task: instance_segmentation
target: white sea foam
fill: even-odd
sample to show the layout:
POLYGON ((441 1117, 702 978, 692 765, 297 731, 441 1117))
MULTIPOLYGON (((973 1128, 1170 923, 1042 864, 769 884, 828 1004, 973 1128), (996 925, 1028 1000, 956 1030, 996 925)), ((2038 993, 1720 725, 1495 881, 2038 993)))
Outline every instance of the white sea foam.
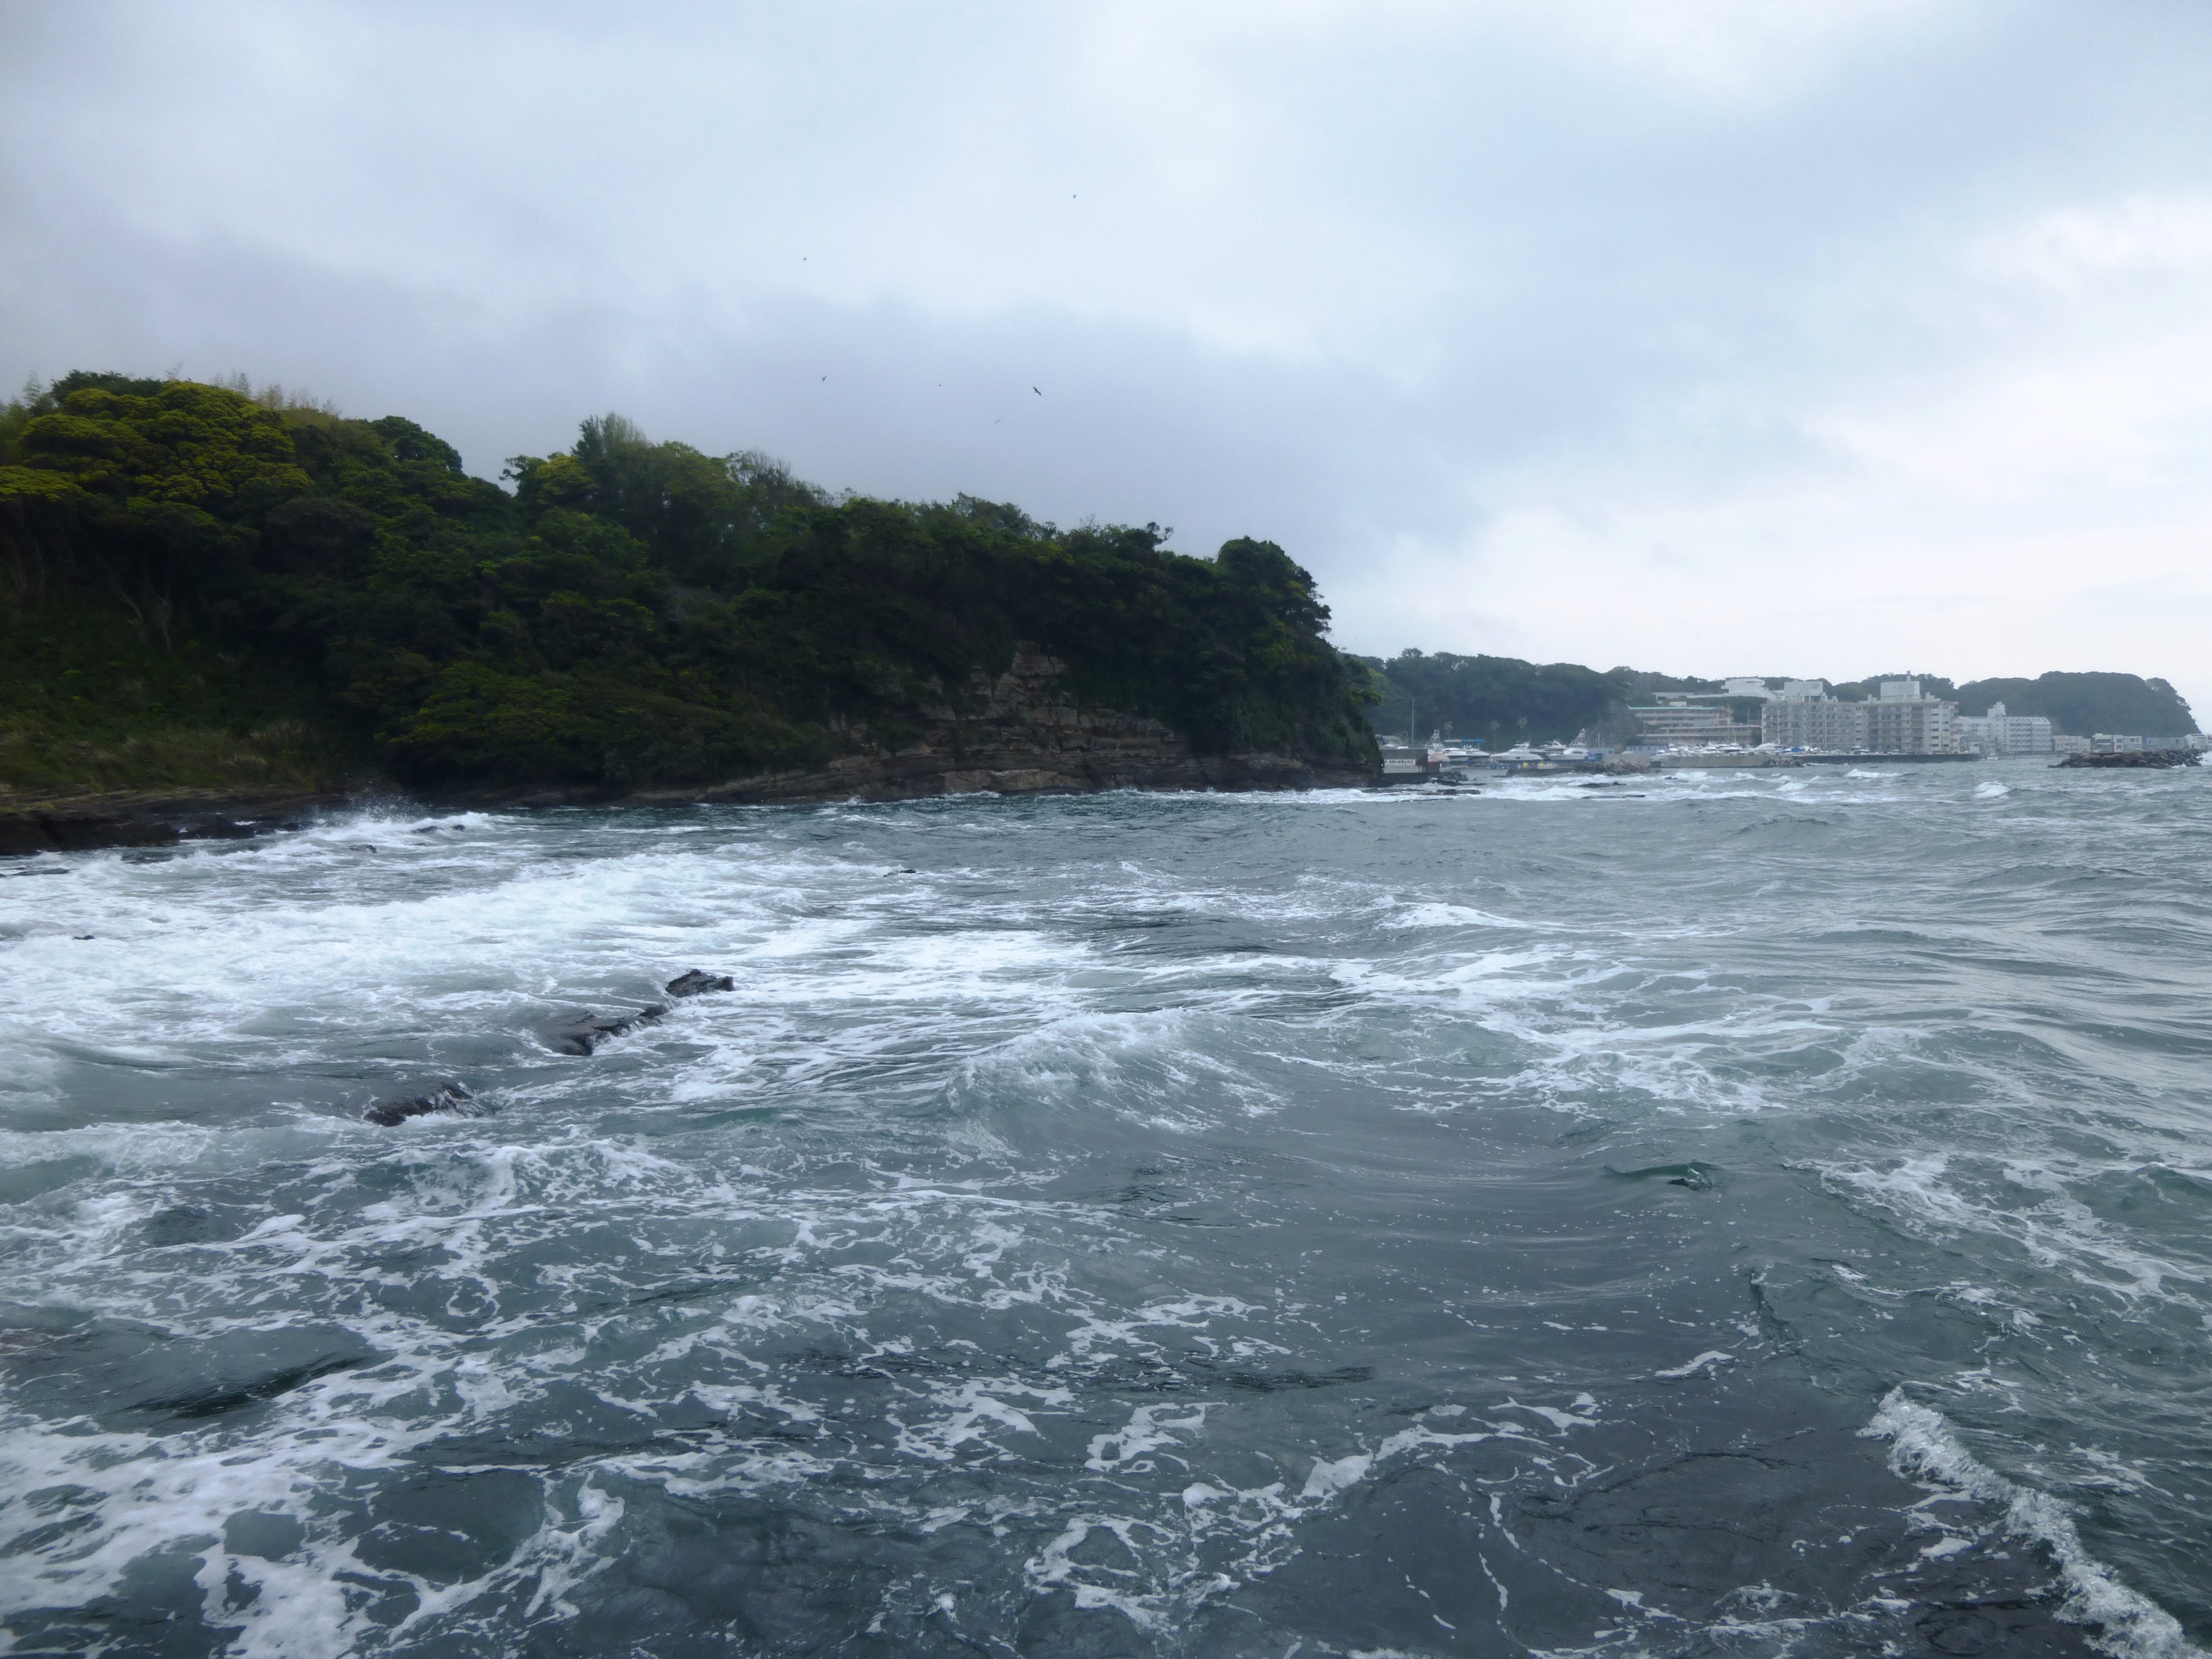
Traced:
POLYGON ((1735 1356, 1729 1352, 1709 1350, 1699 1353, 1692 1359, 1679 1366, 1656 1370, 1651 1374, 1657 1378, 1680 1379, 1695 1375, 1710 1366, 1735 1363, 1735 1356))
POLYGON ((1972 1456, 1940 1413, 1911 1400, 1901 1386, 1892 1390, 1862 1433, 1892 1442, 1891 1461, 1900 1474, 1970 1497, 1999 1509, 2003 1530, 2050 1551, 2067 1594, 2059 1615, 2067 1620, 2095 1627, 2097 1645, 2124 1659, 2203 1659, 2203 1650, 2189 1641, 2173 1616, 2121 1581, 2083 1545, 2072 1516, 2061 1501, 2007 1480, 1972 1456))
MULTIPOLYGON (((1813 1170, 1843 1199, 1804 1224, 1929 1237, 1968 1257, 1911 1277, 1874 1255, 1820 1282, 1906 1322, 1915 1306, 2057 1352, 2074 1285, 2006 1267, 2062 1268, 2160 1316, 2185 1308, 2208 1265, 2134 1216, 2190 1209, 2198 1171, 2054 1152, 2038 1127, 2081 1104, 1945 1000, 1943 944, 1805 949, 1804 928, 1942 904, 1954 880, 1866 900, 1780 844, 1827 802, 1878 805, 1929 782, 1727 774, 1641 781, 1671 842, 1569 830, 1559 804, 1613 794, 1543 785, 1461 798, 1205 796, 654 816, 486 817, 411 838, 412 815, 354 817, 243 851, 68 855, 69 878, 0 884, 0 946, 21 995, 0 1044, 0 1179, 10 1180, 0 1295, 37 1316, 0 1342, 0 1363, 119 1329, 181 1355, 291 1336, 379 1357, 221 1419, 139 1431, 27 1416, 4 1494, 80 1489, 86 1534, 19 1556, 7 1606, 63 1607, 128 1585, 130 1562, 189 1534, 210 1622, 238 1626, 238 1650, 291 1658, 370 1646, 411 1596, 398 1642, 499 1642, 592 1601, 593 1576, 652 1546, 640 1491, 709 1507, 727 1498, 908 1534, 978 1528, 1012 1583, 1173 1634, 1210 1596, 1297 1559, 1304 1522, 1376 1494, 1393 1468, 1468 1451, 1483 1482, 1577 1482, 1607 1413, 1508 1377, 1522 1399, 1434 1408, 1401 1431, 1347 1364, 1379 1338, 1360 1299, 1401 1297, 1388 1279, 1346 1285, 1324 1246, 1281 1228, 1328 1206, 1415 1218, 1470 1166, 1500 1194, 1527 1150, 1484 1115, 1557 1110, 1570 1193, 1629 1139, 1639 1164, 1740 1157, 1795 1193, 1813 1170), (465 1443, 472 1457, 593 1411, 653 1431, 529 1474, 541 1503, 499 1565, 448 1583, 371 1565, 367 1499, 465 1443), (499 1075, 488 1115, 375 1128, 332 1115, 331 1091, 451 1053, 499 1075), (530 1032, 552 1009, 641 1002, 686 966, 740 973, 739 994, 690 1000, 588 1061, 544 1054, 530 1032), (1373 1194, 1330 1188, 1329 1161, 1383 1120, 1425 1138, 1373 1194), (270 1562, 221 1544, 239 1511, 295 1517, 301 1547, 270 1562), (1359 862, 1367 824, 1425 805, 1419 858, 1359 862), (2087 1183, 2134 1169, 2168 1200, 2139 1208, 2087 1183), (1232 855, 1198 864, 1176 823, 1201 823, 1232 855), (164 1107, 172 1078, 203 1085, 197 1106, 164 1107)), ((1544 1351, 1528 1377, 1617 1363, 1622 1379, 1718 1376, 1729 1327, 1669 1322, 1659 1346, 1560 1304, 1513 1333, 1544 1351)), ((1632 1279, 1656 1237, 1686 1273, 1759 1192, 1748 1180, 1722 1194, 1607 1188, 1637 1214, 1632 1279)), ((2124 1141, 2130 1110, 2191 1133, 2202 1095, 2179 1059, 2137 1098, 2099 1096, 2097 1134, 2124 1141)), ((2085 1475, 2172 1509, 2197 1489, 2163 1453, 2112 1461, 2075 1447, 2085 1475)), ((2045 957, 2111 973, 2170 940, 2088 953, 2078 909, 2045 957)), ((1959 1384, 2045 1408, 1997 1351, 1959 1384)), ((988 1597, 920 1574, 915 1604, 975 1620, 988 1597)), ((1451 1293, 1478 1348, 1519 1313, 1477 1313, 1451 1293)), ((2201 997, 2184 970, 2159 990, 2178 1024, 2201 997)), ((1980 897, 1954 937, 1979 942, 2002 921, 1980 897)), ((1652 1391, 1692 1413, 1698 1386, 1652 1391)))
POLYGON ((2195 1306, 2196 1289, 2212 1282, 2212 1269, 2148 1248, 2140 1234, 2117 1228, 2082 1204, 2049 1167, 2017 1159, 1976 1161, 1977 1181, 1963 1178, 1967 1162, 1960 1153, 1936 1153, 1901 1158, 1882 1168, 1824 1162, 1816 1166, 1837 1189, 1873 1202, 1916 1230, 1934 1234, 1979 1234, 2000 1237, 2014 1243, 2039 1267, 2064 1271, 2075 1283, 2130 1301, 2178 1297, 2195 1306), (2002 1200, 2005 1184, 2049 1195, 2025 1206, 2002 1200))

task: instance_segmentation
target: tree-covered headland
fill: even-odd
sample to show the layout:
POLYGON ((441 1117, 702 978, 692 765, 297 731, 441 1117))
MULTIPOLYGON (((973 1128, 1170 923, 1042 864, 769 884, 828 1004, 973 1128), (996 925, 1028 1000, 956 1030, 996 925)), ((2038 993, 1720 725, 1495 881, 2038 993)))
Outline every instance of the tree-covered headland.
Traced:
POLYGON ((1374 753, 1362 702, 1368 677, 1325 641, 1328 614, 1308 574, 1271 542, 1233 540, 1210 560, 1170 552, 1158 526, 1057 527, 975 498, 917 504, 828 495, 757 453, 714 457, 679 442, 653 442, 618 416, 587 420, 569 452, 510 459, 507 489, 467 474, 453 448, 408 418, 344 419, 326 407, 246 387, 78 372, 0 409, 0 778, 12 789, 302 785, 370 768, 432 788, 551 784, 618 791, 721 781, 910 742, 931 711, 958 707, 975 671, 1002 672, 1022 640, 1065 662, 1070 699, 1158 718, 1206 755, 1266 750, 1358 764, 1374 753))

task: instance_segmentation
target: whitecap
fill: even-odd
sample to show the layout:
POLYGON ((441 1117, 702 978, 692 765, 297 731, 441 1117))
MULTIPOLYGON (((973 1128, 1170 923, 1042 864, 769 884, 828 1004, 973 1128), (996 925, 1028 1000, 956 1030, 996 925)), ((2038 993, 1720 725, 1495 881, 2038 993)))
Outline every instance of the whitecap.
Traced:
MULTIPOLYGON (((2204 1659, 2203 1651, 2188 1640, 2177 1620, 2157 1604, 2124 1583, 2084 1546, 2065 1503, 2008 1480, 1972 1456, 1942 1413, 1910 1400, 1901 1386, 1893 1389, 1861 1434, 1891 1441, 1891 1466, 1903 1477, 1969 1497, 2002 1509, 2002 1527, 2008 1534, 2041 1545, 2056 1559, 2067 1596, 2058 1611, 2062 1620, 2098 1627, 2097 1645, 2123 1659, 2204 1659)), ((1929 1553, 1942 1553, 1945 1545, 1939 1541, 1929 1553)))

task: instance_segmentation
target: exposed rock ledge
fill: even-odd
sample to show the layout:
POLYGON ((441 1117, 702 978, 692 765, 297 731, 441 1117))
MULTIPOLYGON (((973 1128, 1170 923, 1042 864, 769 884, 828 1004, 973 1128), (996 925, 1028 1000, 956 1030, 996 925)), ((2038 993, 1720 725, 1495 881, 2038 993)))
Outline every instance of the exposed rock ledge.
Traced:
MULTIPOLYGON (((1083 793, 1109 789, 1259 790, 1366 785, 1377 781, 1379 765, 1266 751, 1204 757, 1158 720, 1112 709, 1077 706, 1065 700, 1062 663, 1024 644, 1006 672, 995 677, 975 670, 957 711, 949 703, 920 711, 926 727, 921 741, 896 752, 880 748, 838 758, 817 769, 766 773, 704 786, 643 790, 627 795, 600 788, 511 788, 441 793, 444 799, 520 806, 556 804, 782 803, 848 799, 890 800, 984 791, 1003 793, 1083 793)), ((273 792, 234 793, 185 791, 28 795, 0 791, 0 855, 246 836, 287 826, 292 814, 343 801, 344 796, 273 792)))
POLYGON ((1111 709, 1077 706, 1063 700, 1064 664, 1024 644, 1006 672, 994 678, 977 669, 967 690, 965 712, 945 705, 922 711, 929 726, 921 742, 896 752, 882 750, 842 757, 817 769, 762 774, 704 787, 641 791, 627 798, 635 802, 710 801, 760 803, 842 799, 888 800, 981 791, 1006 793, 1073 793, 1114 789, 1278 789, 1364 784, 1375 781, 1375 766, 1265 751, 1201 757, 1160 721, 1111 709))
POLYGON ((157 790, 88 793, 0 792, 0 856, 106 848, 173 845, 182 840, 245 839, 277 829, 297 827, 296 814, 342 802, 343 795, 290 791, 235 792, 157 790))

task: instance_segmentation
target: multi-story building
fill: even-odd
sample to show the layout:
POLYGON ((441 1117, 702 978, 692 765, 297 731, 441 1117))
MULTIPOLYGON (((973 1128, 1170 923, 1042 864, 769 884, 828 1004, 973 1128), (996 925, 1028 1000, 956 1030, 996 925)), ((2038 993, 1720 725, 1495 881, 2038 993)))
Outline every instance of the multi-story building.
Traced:
POLYGON ((1922 696, 1918 680, 1881 681, 1880 697, 1856 702, 1784 696, 1765 704, 1761 726, 1763 741, 1780 747, 1882 753, 1945 753, 1959 751, 1960 738, 1955 703, 1922 696))
POLYGON ((2145 746, 2142 735, 2125 735, 2101 733, 2093 735, 2090 740, 2090 753, 2142 752, 2145 746))
POLYGON ((2059 754, 2086 754, 2091 752, 2092 739, 2085 736, 2060 733, 2053 733, 2053 751, 2059 754))
POLYGON ((1919 696, 1917 682, 1884 682, 1884 696, 1860 705, 1867 711, 1867 748, 1877 753, 1931 753, 1959 751, 1956 704, 1919 696), (1887 696, 1893 684, 1910 685, 1911 696, 1887 696))
POLYGON ((1767 704, 1762 713, 1762 741, 1782 748, 1845 751, 1867 748, 1866 703, 1838 702, 1823 696, 1818 699, 1778 700, 1767 704))
POLYGON ((1628 712, 1638 720, 1638 744, 1647 748, 1675 745, 1738 744, 1751 747, 1760 740, 1760 726, 1735 721, 1731 709, 1724 705, 1669 702, 1662 704, 1632 707, 1628 712))
POLYGON ((1958 721, 1960 748, 1978 750, 1984 755, 2048 755, 2057 752, 2052 723, 2045 717, 2009 715, 2003 702, 1992 704, 1984 717, 1960 716, 1958 721))

